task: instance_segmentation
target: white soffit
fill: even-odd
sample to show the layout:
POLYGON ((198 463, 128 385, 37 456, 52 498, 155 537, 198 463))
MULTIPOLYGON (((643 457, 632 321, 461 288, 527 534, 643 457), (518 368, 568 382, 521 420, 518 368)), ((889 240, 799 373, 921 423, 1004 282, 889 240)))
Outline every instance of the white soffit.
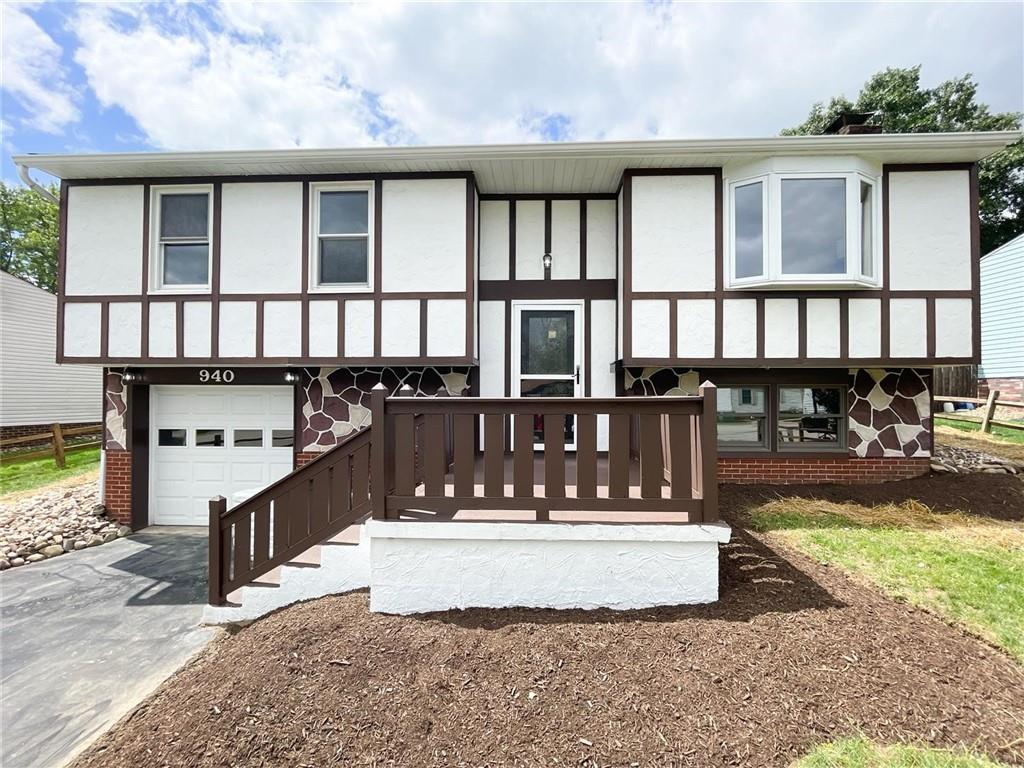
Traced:
POLYGON ((855 154, 884 163, 973 162, 994 153, 1024 136, 1020 131, 995 132, 861 135, 825 135, 744 139, 710 139, 460 146, 375 147, 348 149, 294 149, 239 151, 166 152, 62 155, 15 154, 13 161, 64 179, 337 174, 343 173, 474 172, 481 193, 615 193, 624 169, 715 166, 771 155, 818 155, 855 154))

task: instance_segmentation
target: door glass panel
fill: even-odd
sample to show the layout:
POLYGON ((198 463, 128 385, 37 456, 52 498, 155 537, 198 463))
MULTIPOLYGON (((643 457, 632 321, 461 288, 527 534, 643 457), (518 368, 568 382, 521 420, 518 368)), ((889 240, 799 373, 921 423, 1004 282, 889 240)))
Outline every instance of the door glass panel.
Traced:
MULTIPOLYGON (((574 393, 574 380, 521 380, 521 396, 526 397, 572 397, 574 393)), ((533 420, 534 443, 542 443, 544 439, 544 418, 540 415, 534 415, 533 420)), ((574 444, 574 416, 570 414, 565 417, 564 431, 566 444, 574 444)))
POLYGON ((224 447, 224 429, 196 429, 196 440, 195 445, 198 447, 224 447))
POLYGON ((289 429, 274 429, 272 432, 272 447, 293 447, 294 443, 293 436, 293 431, 289 429))
POLYGON ((186 429, 158 429, 158 446, 186 446, 186 429))
POLYGON ((263 434, 261 429, 235 429, 233 433, 233 442, 235 447, 262 447, 263 439, 263 434))
MULTIPOLYGON (((535 374, 559 374, 570 375, 575 373, 575 313, 571 310, 524 310, 521 314, 521 362, 520 373, 526 375, 535 374)), ((573 393, 570 385, 569 396, 573 393)))

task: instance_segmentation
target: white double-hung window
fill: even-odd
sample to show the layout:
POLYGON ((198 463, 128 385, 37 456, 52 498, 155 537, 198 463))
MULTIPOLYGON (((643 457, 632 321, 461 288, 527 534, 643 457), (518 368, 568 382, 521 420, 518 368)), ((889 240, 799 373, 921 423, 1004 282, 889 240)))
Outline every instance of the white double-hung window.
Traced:
POLYGON ((312 225, 315 247, 314 256, 311 260, 311 285, 324 290, 369 290, 372 286, 373 230, 373 184, 359 182, 317 185, 313 187, 314 200, 312 225))
POLYGON ((175 186, 154 188, 152 203, 154 211, 153 229, 154 235, 152 243, 155 257, 152 275, 152 285, 155 290, 178 291, 197 291, 208 290, 210 286, 211 233, 210 228, 212 217, 211 189, 207 186, 192 187, 175 186))
POLYGON ((729 282, 733 288, 796 285, 838 285, 873 287, 878 285, 878 206, 875 179, 858 172, 832 173, 772 173, 731 181, 728 201, 730 213, 729 282))

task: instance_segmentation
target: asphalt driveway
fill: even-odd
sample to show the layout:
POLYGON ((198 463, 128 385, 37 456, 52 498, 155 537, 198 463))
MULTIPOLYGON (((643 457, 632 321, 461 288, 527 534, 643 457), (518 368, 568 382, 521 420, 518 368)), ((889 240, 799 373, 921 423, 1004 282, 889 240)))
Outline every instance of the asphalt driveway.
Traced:
POLYGON ((205 598, 206 530, 191 528, 151 528, 133 536, 0 574, 0 723, 0 765, 12 768, 50 767, 63 765, 120 717, 124 715, 215 636, 216 630, 198 627, 205 598))

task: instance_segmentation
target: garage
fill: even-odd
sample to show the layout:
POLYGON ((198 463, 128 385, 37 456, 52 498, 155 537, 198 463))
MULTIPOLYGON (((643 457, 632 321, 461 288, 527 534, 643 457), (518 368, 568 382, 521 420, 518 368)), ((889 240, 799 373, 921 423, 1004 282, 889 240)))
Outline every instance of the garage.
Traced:
POLYGON ((261 488, 293 471, 293 388, 286 386, 174 386, 152 386, 150 396, 150 484, 149 523, 155 525, 208 525, 208 499, 220 495, 230 498, 235 493, 261 488))

